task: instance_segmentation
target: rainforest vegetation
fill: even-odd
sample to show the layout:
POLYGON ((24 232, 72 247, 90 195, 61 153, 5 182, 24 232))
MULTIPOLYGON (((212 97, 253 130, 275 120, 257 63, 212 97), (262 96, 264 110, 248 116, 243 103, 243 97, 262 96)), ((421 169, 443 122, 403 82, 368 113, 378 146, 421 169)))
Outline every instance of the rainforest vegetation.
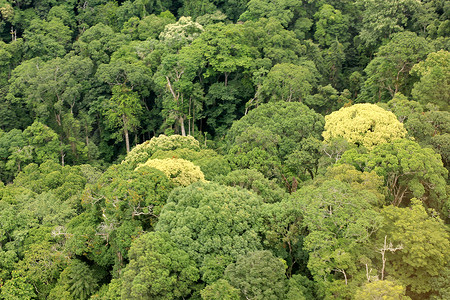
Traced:
POLYGON ((437 0, 78 0, 0 0, 0 299, 104 300, 114 299, 450 299, 450 188, 448 174, 450 166, 450 1, 437 0))

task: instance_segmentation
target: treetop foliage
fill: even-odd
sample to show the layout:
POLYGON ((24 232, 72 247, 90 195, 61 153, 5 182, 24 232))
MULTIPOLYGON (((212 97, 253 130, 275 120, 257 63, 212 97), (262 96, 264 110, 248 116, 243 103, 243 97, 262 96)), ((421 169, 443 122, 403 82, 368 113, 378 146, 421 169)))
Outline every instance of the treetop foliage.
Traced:
POLYGON ((56 300, 163 299, 450 299, 450 267, 448 225, 450 221, 449 181, 450 159, 449 65, 450 5, 442 0, 332 0, 310 1, 286 0, 68 0, 0 0, 0 299, 56 300))

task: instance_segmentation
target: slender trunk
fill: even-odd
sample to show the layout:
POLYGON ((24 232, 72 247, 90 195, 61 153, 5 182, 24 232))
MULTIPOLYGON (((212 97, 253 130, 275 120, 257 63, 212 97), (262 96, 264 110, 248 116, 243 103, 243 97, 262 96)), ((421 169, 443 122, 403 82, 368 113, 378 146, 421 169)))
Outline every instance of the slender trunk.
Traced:
POLYGON ((185 126, 184 125, 184 119, 181 115, 179 118, 180 125, 182 136, 186 136, 185 126))
POLYGON ((191 96, 189 99, 189 106, 188 117, 189 115, 188 122, 188 132, 190 136, 191 134, 191 123, 190 119, 191 115, 191 96))
POLYGON ((124 130, 124 134, 125 138, 126 146, 127 153, 131 152, 130 151, 129 134, 129 133, 127 129, 125 127, 124 130))
POLYGON ((61 160, 61 164, 64 168, 65 163, 64 156, 65 158, 65 154, 63 148, 63 144, 61 140, 60 142, 60 148, 61 146, 60 150, 61 160))

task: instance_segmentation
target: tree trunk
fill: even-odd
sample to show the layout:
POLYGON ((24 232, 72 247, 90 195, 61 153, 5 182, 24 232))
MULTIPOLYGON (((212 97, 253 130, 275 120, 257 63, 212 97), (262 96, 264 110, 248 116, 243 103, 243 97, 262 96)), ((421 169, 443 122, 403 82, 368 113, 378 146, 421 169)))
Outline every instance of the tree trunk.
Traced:
POLYGON ((125 138, 126 146, 127 153, 131 152, 130 151, 129 134, 129 133, 127 129, 126 128, 125 126, 124 130, 124 134, 125 138))
POLYGON ((186 133, 184 125, 184 119, 181 115, 179 118, 180 125, 182 136, 186 136, 186 133))

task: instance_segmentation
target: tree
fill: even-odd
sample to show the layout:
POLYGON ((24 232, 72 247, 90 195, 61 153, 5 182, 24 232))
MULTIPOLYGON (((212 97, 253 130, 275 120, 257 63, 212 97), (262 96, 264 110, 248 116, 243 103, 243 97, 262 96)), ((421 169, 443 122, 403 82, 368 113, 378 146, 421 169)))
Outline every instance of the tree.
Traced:
POLYGON ((73 45, 76 52, 81 54, 79 56, 90 58, 97 66, 103 63, 107 64, 110 60, 110 56, 123 45, 128 44, 130 39, 127 35, 114 32, 112 28, 102 23, 99 23, 91 27, 82 33, 78 39, 73 45))
POLYGON ((388 278, 392 278, 399 281, 407 288, 408 294, 418 299, 422 298, 424 294, 429 293, 433 288, 431 283, 434 277, 439 277, 450 258, 449 254, 447 250, 450 244, 448 233, 443 222, 439 217, 433 216, 429 216, 419 200, 413 199, 412 204, 410 208, 401 208, 392 206, 388 206, 383 209, 382 214, 384 219, 383 226, 378 232, 376 241, 378 245, 382 244, 382 240, 387 236, 388 241, 394 245, 402 245, 403 249, 399 251, 387 253, 386 272, 388 278))
POLYGON ((316 28, 314 35, 315 39, 320 45, 324 47, 331 46, 331 44, 337 40, 343 42, 347 42, 349 36, 348 31, 349 27, 349 23, 348 16, 344 15, 341 11, 328 4, 323 4, 320 8, 314 15, 314 18, 317 20, 315 24, 316 28))
POLYGON ((301 8, 301 4, 296 1, 288 0, 250 0, 247 5, 247 10, 240 16, 239 21, 255 21, 262 18, 268 18, 272 17, 275 19, 279 20, 282 25, 286 28, 289 26, 292 21, 294 16, 301 8))
POLYGON ((373 149, 377 145, 391 142, 406 136, 406 131, 401 123, 397 120, 396 116, 392 113, 372 104, 356 104, 349 107, 344 107, 337 111, 325 117, 325 130, 322 134, 324 138, 325 142, 330 141, 334 138, 343 137, 349 142, 369 149, 373 149))
POLYGON ((130 262, 124 270, 121 277, 122 287, 122 299, 181 299, 189 295, 193 288, 193 284, 199 279, 199 271, 196 266, 195 262, 186 251, 181 250, 172 240, 170 235, 165 232, 149 232, 144 234, 134 241, 129 252, 130 262))
POLYGON ((281 188, 277 184, 274 180, 269 180, 265 178, 263 174, 253 169, 245 169, 243 170, 236 170, 224 175, 214 178, 214 181, 228 186, 244 188, 254 192, 260 196, 267 203, 272 203, 279 202, 286 196, 286 192, 281 188))
POLYGON ((278 64, 274 66, 263 80, 262 84, 258 89, 257 94, 260 102, 274 101, 299 102, 304 102, 305 98, 309 95, 316 86, 318 77, 318 73, 313 64, 296 65, 285 63, 281 64, 278 64))
POLYGON ((279 299, 283 298, 286 292, 286 281, 285 272, 286 266, 284 262, 276 257, 269 251, 254 251, 243 256, 239 256, 236 262, 229 265, 225 271, 225 278, 229 281, 231 285, 240 290, 242 296, 246 299, 279 299))
POLYGON ((440 212, 444 218, 448 218, 448 210, 449 204, 446 191, 446 179, 448 175, 447 171, 443 166, 440 155, 435 153, 431 148, 423 148, 415 142, 403 139, 399 139, 387 144, 382 144, 375 147, 368 153, 363 153, 359 154, 355 149, 350 150, 344 153, 340 162, 354 165, 357 169, 367 171, 374 171, 379 175, 384 177, 384 182, 388 189, 391 203, 395 206, 404 205, 413 197, 420 198, 426 206, 433 208, 440 212))
POLYGON ((220 279, 210 285, 207 285, 201 292, 202 299, 207 300, 240 300, 240 291, 232 286, 231 286, 229 282, 223 279, 220 279))
POLYGON ((331 180, 323 183, 316 187, 308 186, 294 193, 292 197, 303 212, 304 224, 309 232, 304 242, 304 247, 309 253, 308 267, 316 282, 320 285, 321 293, 330 294, 337 292, 350 293, 349 286, 353 285, 358 283, 358 260, 365 252, 370 237, 381 225, 382 220, 371 204, 377 202, 376 196, 367 191, 352 189, 347 183, 331 180), (340 288, 347 289, 340 292, 340 288))
POLYGON ((240 120, 234 123, 227 136, 229 160, 238 168, 245 169, 255 169, 261 172, 269 179, 277 179, 279 183, 285 183, 290 191, 292 186, 287 180, 293 176, 302 178, 306 171, 313 178, 316 173, 318 164, 320 143, 320 134, 323 129, 323 117, 311 110, 303 104, 296 102, 279 102, 264 104, 251 111, 240 120))
POLYGON ((118 86, 113 87, 113 95, 106 104, 104 112, 108 126, 113 129, 119 127, 123 133, 115 133, 116 140, 122 140, 122 134, 125 138, 127 154, 130 152, 130 148, 129 133, 135 131, 139 124, 139 119, 138 117, 142 110, 139 98, 136 92, 131 92, 127 87, 116 85, 118 86))
POLYGON ((377 102, 390 100, 397 92, 401 92, 405 95, 409 95, 412 86, 412 82, 409 75, 411 70, 414 65, 424 59, 433 50, 425 38, 418 36, 414 33, 406 31, 394 35, 390 41, 385 45, 380 47, 375 57, 368 65, 365 70, 367 77, 364 83, 362 91, 359 97, 360 100, 366 102, 377 102))
POLYGON ((190 136, 173 135, 167 136, 162 134, 157 137, 156 136, 151 139, 144 142, 134 147, 127 155, 122 163, 125 164, 129 164, 131 169, 137 168, 138 164, 147 162, 157 151, 161 151, 165 152, 172 151, 180 149, 184 149, 191 150, 196 152, 200 152, 200 144, 194 137, 190 136))
POLYGON ((385 280, 376 281, 367 283, 362 287, 357 290, 355 294, 355 298, 360 299, 375 299, 398 300, 410 300, 411 298, 405 295, 406 290, 404 286, 394 283, 396 282, 385 280))
POLYGON ((392 35, 398 32, 401 32, 406 29, 412 24, 417 23, 417 20, 413 21, 417 16, 423 4, 420 2, 410 0, 392 1, 391 0, 382 2, 374 0, 356 2, 361 5, 362 19, 362 27, 359 33, 359 38, 360 38, 364 48, 374 50, 384 41, 391 39, 392 35))
POLYGON ((448 111, 449 109, 448 99, 450 98, 450 52, 443 50, 430 53, 426 59, 413 66, 410 73, 420 75, 420 80, 413 85, 412 95, 414 99, 425 105, 431 103, 438 106, 441 111, 448 111))
POLYGON ((142 167, 146 167, 155 168, 163 172, 175 186, 187 186, 195 182, 200 181, 204 181, 204 175, 201 171, 199 167, 195 165, 191 162, 183 159, 171 158, 165 159, 150 159, 145 163, 138 166, 136 170, 138 170, 142 167))
POLYGON ((261 248, 261 240, 257 233, 261 230, 260 217, 260 208, 262 201, 258 196, 242 189, 227 187, 215 183, 197 182, 185 188, 178 188, 173 191, 162 211, 155 230, 168 233, 179 248, 187 252, 201 270, 202 280, 208 282, 219 279, 225 268, 230 262, 235 261, 238 256, 261 248))

